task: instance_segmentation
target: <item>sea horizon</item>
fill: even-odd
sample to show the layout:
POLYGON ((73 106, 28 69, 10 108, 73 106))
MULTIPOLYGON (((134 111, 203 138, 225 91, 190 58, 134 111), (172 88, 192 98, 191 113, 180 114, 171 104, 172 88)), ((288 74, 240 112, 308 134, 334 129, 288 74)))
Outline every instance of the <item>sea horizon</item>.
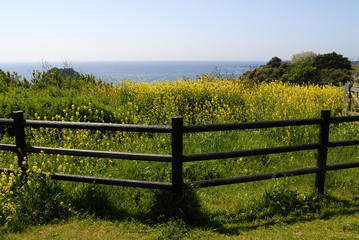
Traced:
POLYGON ((11 73, 16 72, 23 78, 31 80, 33 70, 46 71, 53 67, 61 68, 68 67, 72 68, 76 71, 83 74, 91 74, 100 79, 107 82, 112 82, 126 80, 144 81, 149 82, 159 80, 168 80, 172 81, 185 78, 193 79, 197 76, 215 71, 225 75, 235 75, 240 76, 245 72, 266 63, 266 61, 248 61, 242 60, 238 61, 230 60, 204 60, 200 61, 194 60, 172 60, 168 61, 162 60, 141 60, 119 61, 66 61, 50 62, 46 61, 40 62, 18 62, 0 63, 0 69, 11 73))

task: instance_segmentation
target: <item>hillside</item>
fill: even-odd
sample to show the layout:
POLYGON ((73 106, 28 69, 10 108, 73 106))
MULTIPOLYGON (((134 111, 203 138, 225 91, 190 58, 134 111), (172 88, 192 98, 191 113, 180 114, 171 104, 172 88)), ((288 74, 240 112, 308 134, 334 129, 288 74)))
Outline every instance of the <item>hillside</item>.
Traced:
MULTIPOLYGON (((27 159, 29 167, 32 171, 26 183, 21 176, 2 173, 0 181, 0 232, 6 239, 48 237, 54 234, 60 238, 66 234, 75 238, 96 238, 95 235, 105 239, 125 238, 192 239, 200 237, 204 239, 249 237, 256 238, 268 234, 276 239, 284 229, 289 229, 285 236, 313 238, 317 232, 312 227, 332 226, 322 237, 342 236, 349 239, 357 236, 358 185, 352 180, 359 177, 356 169, 327 172, 325 196, 319 196, 314 187, 314 175, 309 175, 224 186, 187 190, 185 200, 178 208, 170 204, 171 194, 165 191, 109 186, 42 179, 36 175, 36 171, 148 181, 171 182, 171 163, 83 157, 40 153, 29 155, 27 159), (96 226, 96 234, 87 225, 96 226)), ((250 122, 320 117, 320 109, 331 109, 333 116, 341 116, 343 101, 343 89, 332 85, 304 84, 276 81, 265 81, 249 85, 238 78, 218 79, 215 74, 204 74, 194 80, 170 82, 141 83, 126 81, 115 84, 106 84, 89 75, 65 76, 54 72, 49 75, 38 72, 30 82, 19 80, 6 82, 12 77, 6 74, 1 76, 2 87, 0 93, 0 117, 9 118, 13 110, 24 110, 25 119, 65 121, 96 122, 148 125, 171 125, 171 116, 182 115, 186 125, 250 122)), ((27 128, 26 140, 29 145, 53 148, 73 148, 138 153, 171 154, 171 137, 167 134, 40 128, 27 128)), ((272 129, 260 129, 203 133, 189 133, 184 136, 184 154, 230 151, 313 143, 318 141, 318 127, 310 125, 272 129)), ((313 150, 276 154, 183 163, 183 177, 185 181, 195 181, 255 174, 316 166, 317 151, 313 150)), ((328 163, 340 163, 357 160, 358 146, 331 149, 328 163)), ((357 123, 335 124, 330 133, 333 139, 359 139, 357 123)), ((17 168, 17 158, 14 152, 0 151, 0 168, 17 168)), ((0 129, 2 143, 11 144, 15 142, 11 128, 5 126, 0 129)))

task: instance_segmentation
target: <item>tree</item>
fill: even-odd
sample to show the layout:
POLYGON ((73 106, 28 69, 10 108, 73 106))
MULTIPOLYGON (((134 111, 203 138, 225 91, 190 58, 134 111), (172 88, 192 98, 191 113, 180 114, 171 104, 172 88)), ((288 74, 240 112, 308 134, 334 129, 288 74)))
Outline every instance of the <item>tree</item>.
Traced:
POLYGON ((11 74, 9 71, 5 72, 0 69, 0 82, 1 82, 7 85, 7 86, 14 85, 18 84, 20 82, 21 76, 20 76, 16 73, 15 72, 11 74))
POLYGON ((268 67, 276 68, 280 66, 282 61, 281 59, 277 57, 273 57, 267 64, 268 67))
POLYGON ((294 83, 305 84, 310 83, 322 85, 328 84, 339 85, 344 83, 353 81, 351 62, 346 58, 336 52, 320 55, 314 54, 316 53, 309 51, 292 55, 292 62, 282 62, 280 58, 274 57, 265 65, 259 67, 251 71, 246 72, 240 79, 249 86, 251 86, 256 83, 265 82, 269 82, 277 80, 294 83))
POLYGON ((313 66, 312 62, 306 61, 301 61, 294 64, 293 65, 289 72, 285 74, 282 76, 282 80, 294 83, 301 83, 299 84, 311 82, 316 82, 317 72, 317 68, 313 66))
POLYGON ((341 69, 352 70, 351 62, 347 58, 342 55, 335 53, 337 52, 334 52, 330 53, 319 55, 314 59, 313 66, 314 66, 319 69, 341 69))
POLYGON ((294 63, 302 61, 306 61, 313 62, 314 60, 314 59, 319 55, 311 51, 306 51, 304 52, 303 52, 292 55, 291 60, 292 63, 294 63))

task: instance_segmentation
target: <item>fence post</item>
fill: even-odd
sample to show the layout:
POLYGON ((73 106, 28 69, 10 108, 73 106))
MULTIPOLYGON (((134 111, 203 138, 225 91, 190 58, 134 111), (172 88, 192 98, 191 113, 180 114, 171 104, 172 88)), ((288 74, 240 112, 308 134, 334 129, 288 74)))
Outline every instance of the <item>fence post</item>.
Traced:
POLYGON ((27 159, 27 153, 22 149, 26 146, 25 135, 24 124, 23 111, 14 111, 13 110, 12 115, 14 122, 14 126, 16 145, 17 151, 16 151, 18 159, 18 166, 21 170, 24 177, 27 175, 28 166, 27 159))
POLYGON ((181 116, 174 116, 176 117, 172 117, 172 201, 174 202, 177 200, 181 199, 182 195, 183 185, 183 171, 182 167, 183 145, 183 117, 181 116))
POLYGON ((321 146, 318 150, 317 165, 318 166, 320 170, 319 171, 316 175, 316 179, 315 186, 318 190, 320 194, 324 194, 324 190, 325 178, 326 170, 327 154, 328 150, 329 132, 331 110, 327 109, 323 109, 321 112, 321 117, 323 121, 320 125, 319 142, 321 146))
POLYGON ((343 116, 348 115, 349 111, 350 103, 350 91, 353 86, 353 84, 351 83, 346 83, 345 86, 344 95, 343 112, 343 116))

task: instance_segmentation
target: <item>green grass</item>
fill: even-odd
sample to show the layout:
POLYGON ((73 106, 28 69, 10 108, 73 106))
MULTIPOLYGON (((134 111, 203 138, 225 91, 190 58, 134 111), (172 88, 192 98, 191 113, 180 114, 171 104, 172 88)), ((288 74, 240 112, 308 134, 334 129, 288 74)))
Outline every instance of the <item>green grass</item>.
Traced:
POLYGON ((2 239, 7 239, 11 240, 20 239, 93 239, 199 239, 301 239, 359 239, 359 215, 354 209, 343 212, 321 217, 297 221, 289 218, 276 218, 259 221, 243 223, 233 221, 226 224, 217 224, 213 227, 203 226, 190 227, 179 221, 169 221, 152 225, 147 224, 142 221, 131 219, 119 221, 95 219, 92 217, 80 218, 72 218, 65 222, 54 224, 47 224, 39 226, 32 226, 20 233, 13 233, 2 235, 2 239))

